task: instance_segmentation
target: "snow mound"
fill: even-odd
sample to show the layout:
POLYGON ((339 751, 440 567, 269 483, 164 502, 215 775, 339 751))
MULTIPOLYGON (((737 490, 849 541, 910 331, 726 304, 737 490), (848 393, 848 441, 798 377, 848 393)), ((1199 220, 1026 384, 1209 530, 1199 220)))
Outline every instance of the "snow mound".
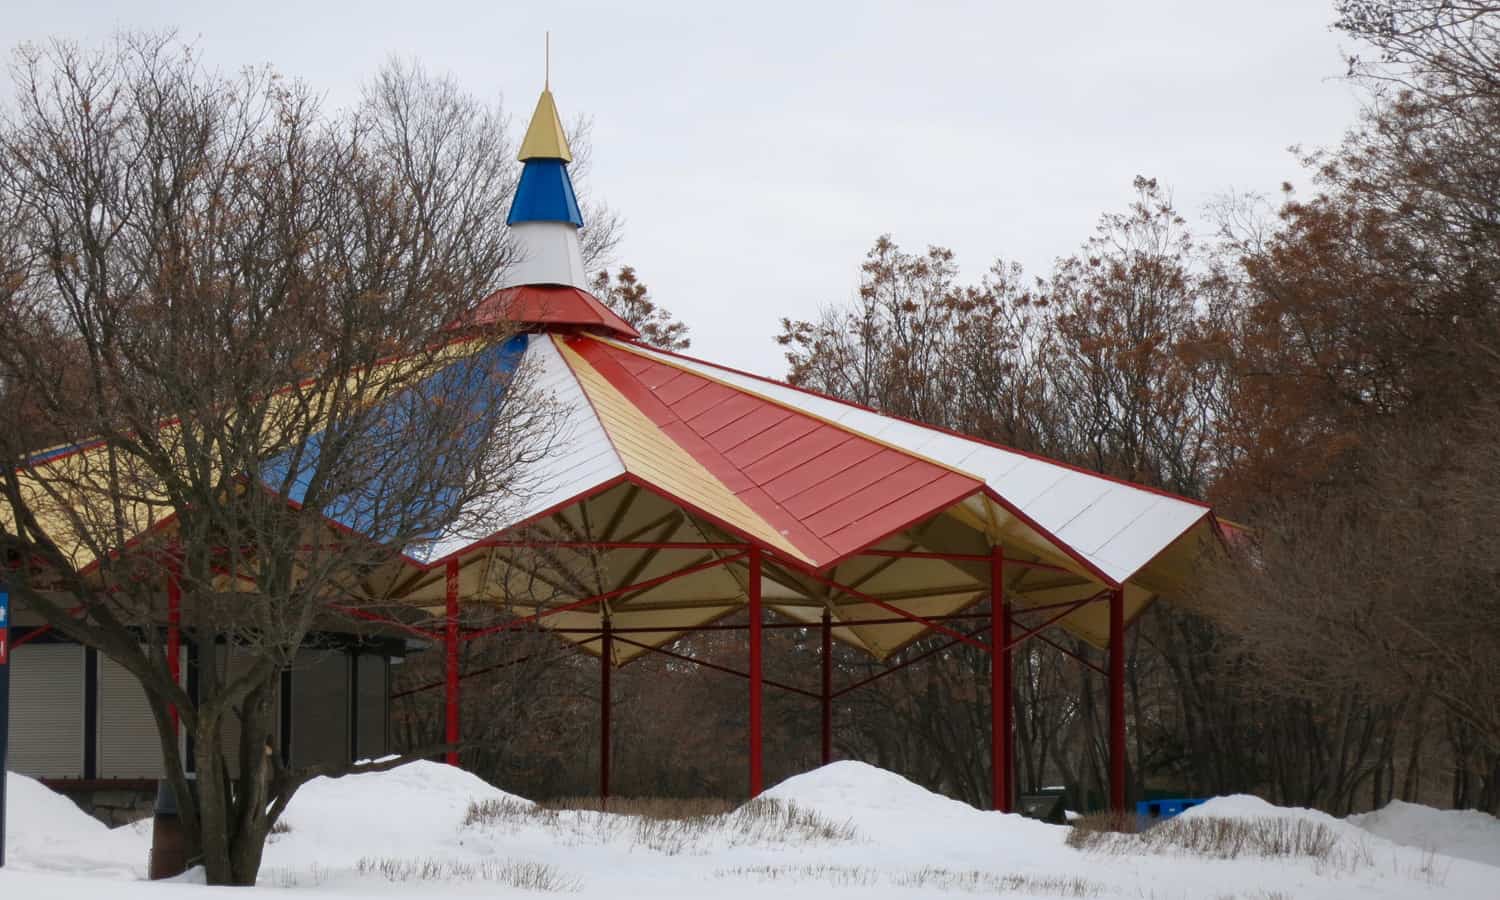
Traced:
POLYGON ((1301 820, 1328 826, 1340 832, 1348 830, 1348 826, 1341 820, 1321 811, 1300 807, 1283 807, 1275 805, 1259 797, 1245 794, 1238 794, 1212 798, 1200 804, 1183 811, 1180 815, 1187 818, 1224 818, 1257 819, 1267 818, 1301 820))
POLYGON ((787 779, 761 796, 813 810, 831 821, 853 825, 860 836, 882 846, 881 857, 886 863, 971 869, 977 857, 992 864, 1026 865, 1024 848, 1061 848, 1068 829, 1013 814, 1007 815, 979 809, 957 800, 934 793, 895 773, 862 762, 840 761, 787 779))
POLYGON ((7 772, 7 791, 8 831, 12 849, 34 843, 51 842, 65 843, 97 839, 109 831, 108 827, 82 810, 64 795, 54 792, 35 779, 13 772, 7 772))
POLYGON ((862 762, 838 761, 790 778, 764 792, 762 796, 858 820, 871 816, 930 817, 947 818, 971 816, 980 812, 967 804, 932 792, 895 773, 862 762))
POLYGON ((1480 811, 1470 810, 1443 810, 1397 800, 1377 811, 1349 816, 1347 821, 1375 835, 1400 844, 1434 851, 1443 855, 1470 860, 1500 867, 1500 819, 1480 811))
POLYGON ((81 809, 65 796, 54 791, 32 778, 13 772, 6 772, 6 825, 7 864, 23 869, 132 877, 145 873, 149 833, 143 838, 139 829, 127 825, 113 830, 81 809))
MULTIPOLYGON (((1335 861, 1296 855, 1228 857, 1125 846, 1106 853, 1067 847, 1068 828, 972 808, 872 766, 844 761, 789 779, 763 795, 853 826, 858 835, 848 840, 800 840, 790 831, 707 829, 693 822, 587 811, 541 810, 456 768, 420 761, 388 772, 313 780, 297 793, 285 818, 288 830, 271 836, 261 873, 262 895, 416 900, 538 896, 537 890, 563 890, 580 899, 646 896, 667 900, 743 900, 773 891, 786 900, 868 897, 889 900, 934 896, 973 896, 999 889, 1016 898, 1084 894, 1101 897, 1306 897, 1321 900, 1454 900, 1494 896, 1495 867, 1395 843, 1377 834, 1396 825, 1432 836, 1427 820, 1470 824, 1474 815, 1397 807, 1359 821, 1371 830, 1312 811, 1279 808, 1252 797, 1221 797, 1184 814, 1190 817, 1292 818, 1330 825, 1350 844, 1335 861), (498 801, 509 808, 493 822, 464 824, 471 802, 498 801)), ((148 832, 105 828, 32 780, 12 775, 12 865, 0 871, 0 899, 68 900, 105 895, 112 900, 160 900, 164 897, 233 900, 247 896, 241 889, 200 888, 201 870, 166 885, 142 882, 148 832), (110 884, 71 875, 113 876, 110 884)))
POLYGON ((293 848, 306 850, 326 864, 333 858, 410 854, 416 845, 430 849, 456 841, 471 803, 495 799, 529 806, 532 802, 497 789, 476 776, 457 767, 429 761, 415 761, 389 771, 349 775, 337 778, 319 777, 299 788, 281 819, 289 832, 273 841, 272 848, 282 864, 304 862, 293 848))

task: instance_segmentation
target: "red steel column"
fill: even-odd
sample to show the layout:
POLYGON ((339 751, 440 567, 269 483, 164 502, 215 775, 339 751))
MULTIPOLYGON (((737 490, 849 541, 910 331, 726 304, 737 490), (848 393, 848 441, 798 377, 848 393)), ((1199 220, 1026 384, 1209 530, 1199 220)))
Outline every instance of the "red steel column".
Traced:
POLYGON ((760 548, 752 547, 749 552, 748 608, 749 622, 749 794, 752 798, 759 795, 763 788, 762 741, 762 649, 761 645, 762 627, 761 579, 762 569, 762 554, 760 548))
POLYGON ((1013 720, 1011 670, 1012 654, 1007 645, 1010 635, 1010 616, 1004 593, 1004 549, 997 544, 992 550, 990 562, 991 606, 991 674, 992 808, 1002 812, 1011 812, 1013 749, 1013 720))
POLYGON ((1112 811, 1126 812, 1126 746, 1124 693, 1125 679, 1124 597, 1123 588, 1111 592, 1109 603, 1109 775, 1110 807, 1112 811))
MULTIPOLYGON (((445 742, 455 746, 460 738, 459 603, 459 563, 456 557, 447 561, 446 571, 445 662, 446 688, 445 693, 445 742)), ((456 767, 459 763, 459 754, 456 748, 445 752, 445 762, 456 767)))
POLYGON ((610 619, 605 615, 602 619, 601 640, 600 750, 599 790, 601 801, 607 799, 610 795, 611 707, 612 703, 611 686, 612 662, 612 633, 610 619))
MULTIPOLYGON (((174 684, 180 685, 181 606, 180 561, 174 557, 168 564, 167 599, 167 620, 166 651, 169 673, 174 684)), ((175 732, 179 726, 179 711, 174 704, 169 709, 175 732)))
POLYGON ((823 766, 832 762, 832 664, 831 611, 825 608, 822 615, 821 634, 821 758, 823 766))
POLYGON ((1015 749, 1015 701, 1013 649, 1011 645, 1013 634, 1012 607, 1003 592, 1003 552, 996 548, 997 562, 1001 570, 996 573, 1001 578, 1002 616, 1001 639, 1003 648, 1001 658, 1002 692, 1002 726, 1006 760, 1005 777, 1004 812, 1013 812, 1016 807, 1018 771, 1015 749))

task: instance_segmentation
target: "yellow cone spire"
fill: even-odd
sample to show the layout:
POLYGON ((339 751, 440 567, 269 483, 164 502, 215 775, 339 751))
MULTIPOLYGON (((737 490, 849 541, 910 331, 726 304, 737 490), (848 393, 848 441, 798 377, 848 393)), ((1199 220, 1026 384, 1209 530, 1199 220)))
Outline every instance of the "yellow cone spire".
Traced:
POLYGON ((550 89, 543 89, 520 149, 518 160, 523 161, 534 158, 543 159, 558 159, 570 163, 572 159, 568 144, 550 89))

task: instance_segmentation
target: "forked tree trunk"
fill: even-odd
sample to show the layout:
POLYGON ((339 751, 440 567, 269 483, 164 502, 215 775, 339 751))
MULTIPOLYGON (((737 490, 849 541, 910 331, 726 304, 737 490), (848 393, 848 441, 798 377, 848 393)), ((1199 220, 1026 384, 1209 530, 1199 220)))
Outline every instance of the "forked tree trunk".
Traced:
POLYGON ((200 858, 209 884, 254 886, 263 856, 263 845, 273 823, 268 814, 271 803, 271 786, 275 776, 273 726, 279 679, 275 675, 250 691, 238 711, 208 701, 199 709, 199 725, 194 734, 194 761, 198 771, 197 832, 189 835, 191 857, 200 858), (233 716, 240 720, 237 769, 229 769, 224 752, 227 724, 233 716))

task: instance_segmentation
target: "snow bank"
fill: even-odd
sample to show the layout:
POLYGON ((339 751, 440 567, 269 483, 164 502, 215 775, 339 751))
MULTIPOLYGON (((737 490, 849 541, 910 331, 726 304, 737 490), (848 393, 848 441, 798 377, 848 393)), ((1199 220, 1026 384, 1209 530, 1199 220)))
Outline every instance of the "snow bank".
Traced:
POLYGON ((1350 816, 1348 821, 1370 833, 1400 844, 1435 851, 1444 855, 1500 867, 1500 819, 1479 811, 1469 810, 1441 810, 1423 805, 1407 803, 1398 800, 1377 811, 1350 816))
POLYGON ((1369 834, 1398 845, 1435 851, 1444 856, 1500 866, 1500 819, 1482 812, 1469 810, 1441 810, 1423 805, 1394 801, 1383 809, 1340 819, 1316 810, 1294 807, 1279 807, 1251 795, 1234 795, 1212 799, 1183 813, 1187 817, 1279 818, 1304 820, 1329 826, 1342 836, 1357 840, 1369 834))
MULTIPOLYGON (((785 780, 764 795, 854 827, 856 837, 801 840, 782 834, 583 811, 544 811, 455 768, 421 761, 384 773, 314 780, 297 793, 284 820, 290 830, 271 837, 256 895, 417 900, 536 897, 537 871, 578 899, 649 896, 662 900, 750 900, 772 890, 786 900, 849 898, 904 900, 933 896, 969 896, 1001 890, 1018 899, 1067 895, 1258 900, 1273 896, 1338 900, 1453 900, 1494 895, 1495 867, 1396 844, 1380 834, 1429 837, 1419 844, 1457 843, 1460 836, 1495 851, 1498 841, 1473 816, 1398 806, 1358 820, 1338 820, 1315 811, 1277 807, 1250 796, 1220 797, 1185 813, 1187 817, 1290 818, 1325 824, 1357 846, 1349 865, 1304 857, 1223 857, 1122 847, 1096 853, 1066 846, 1069 828, 975 809, 872 766, 844 761, 785 780), (501 800, 508 809, 491 821, 464 824, 470 803, 501 800)), ((241 890, 141 882, 150 834, 127 828, 111 831, 32 780, 11 776, 11 866, 0 872, 0 899, 73 900, 105 894, 112 900, 234 900, 248 896, 241 890), (112 876, 116 881, 79 880, 77 874, 112 876)))
POLYGON ((100 838, 110 830, 106 825, 84 812, 68 798, 48 788, 35 779, 13 772, 7 772, 7 822, 11 837, 10 847, 14 849, 50 841, 64 843, 100 838))
POLYGON ((946 819, 971 817, 979 811, 965 803, 932 792, 896 774, 862 762, 839 761, 787 779, 764 793, 764 797, 790 802, 836 816, 862 821, 897 816, 904 820, 939 818, 946 819))
MULTIPOLYGON (((928 790, 892 772, 861 762, 839 761, 787 779, 762 795, 811 809, 836 822, 847 822, 855 827, 863 840, 881 847, 872 859, 888 864, 973 868, 975 859, 1005 867, 1007 871, 1030 871, 1049 854, 1063 853, 1067 829, 1019 816, 985 811, 928 790)), ((866 852, 855 857, 866 863, 872 856, 866 852)))
POLYGON ((351 863, 363 857, 408 856, 414 853, 438 853, 456 847, 460 840, 459 832, 471 802, 502 799, 529 806, 531 802, 495 788, 476 776, 454 766, 419 760, 386 772, 313 779, 297 791, 281 821, 290 831, 274 838, 266 859, 280 865, 351 863))
POLYGON ((1340 831, 1347 830, 1347 825, 1342 820, 1321 811, 1300 807, 1285 807, 1277 806, 1259 797, 1245 794, 1237 794, 1213 798, 1183 811, 1180 816, 1190 818, 1237 818, 1246 819, 1269 818, 1303 820, 1325 825, 1340 831))
POLYGON ((111 829, 82 810, 66 797, 48 788, 36 780, 13 772, 6 772, 7 831, 7 865, 30 870, 47 870, 118 877, 139 877, 145 873, 150 838, 132 825, 111 829))

